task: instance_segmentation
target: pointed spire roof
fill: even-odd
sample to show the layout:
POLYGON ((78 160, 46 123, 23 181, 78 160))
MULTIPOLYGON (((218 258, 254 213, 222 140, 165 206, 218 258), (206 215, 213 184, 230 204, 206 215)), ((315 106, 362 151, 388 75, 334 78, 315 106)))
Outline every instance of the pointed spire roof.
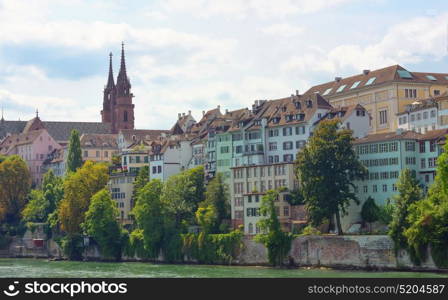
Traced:
POLYGON ((111 51, 109 55, 110 59, 109 66, 109 71, 107 85, 106 87, 110 89, 115 87, 114 79, 113 74, 112 61, 112 57, 113 55, 111 51))
POLYGON ((121 60, 119 73, 117 79, 117 94, 120 96, 126 96, 130 94, 130 90, 131 86, 126 72, 125 56, 124 49, 124 44, 122 41, 121 60))

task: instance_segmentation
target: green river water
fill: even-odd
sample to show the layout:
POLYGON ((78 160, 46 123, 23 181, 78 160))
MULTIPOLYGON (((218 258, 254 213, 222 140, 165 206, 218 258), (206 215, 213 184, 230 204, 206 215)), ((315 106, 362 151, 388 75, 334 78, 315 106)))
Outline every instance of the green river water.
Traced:
POLYGON ((184 265, 158 264, 134 262, 111 263, 101 262, 48 261, 43 259, 0 259, 0 277, 5 277, 9 278, 16 277, 44 277, 91 278, 98 277, 106 278, 129 277, 148 277, 171 278, 181 277, 216 278, 257 278, 268 277, 272 278, 323 277, 378 277, 382 278, 387 277, 419 278, 424 277, 448 277, 447 273, 398 272, 382 272, 348 271, 325 269, 309 269, 305 268, 287 269, 280 269, 265 267, 237 266, 184 265))

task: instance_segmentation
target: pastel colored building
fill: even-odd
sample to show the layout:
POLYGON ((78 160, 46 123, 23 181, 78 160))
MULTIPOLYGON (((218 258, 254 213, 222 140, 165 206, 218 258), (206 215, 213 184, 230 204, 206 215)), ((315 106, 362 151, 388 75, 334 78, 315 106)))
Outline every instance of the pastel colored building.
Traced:
POLYGON ((368 197, 372 197, 378 205, 384 205, 390 201, 394 201, 394 196, 398 194, 397 185, 397 181, 402 170, 406 169, 410 169, 419 181, 422 186, 424 191, 427 192, 429 187, 434 181, 437 164, 437 158, 442 152, 441 144, 445 142, 445 135, 448 134, 448 130, 444 129, 431 131, 426 134, 421 134, 411 131, 403 131, 399 129, 394 133, 386 133, 369 135, 354 142, 354 148, 360 160, 366 167, 368 171, 367 177, 363 180, 359 180, 355 182, 356 188, 355 192, 360 201, 359 205, 354 204, 350 205, 347 216, 343 218, 343 227, 348 228, 354 223, 361 222, 360 212, 363 204, 368 197))
POLYGON ((294 176, 294 165, 291 163, 280 163, 276 164, 251 166, 243 166, 231 168, 232 196, 232 226, 237 227, 244 224, 244 234, 253 235, 261 232, 258 223, 263 217, 260 213, 260 207, 262 198, 268 190, 276 189, 280 190, 279 196, 275 203, 277 215, 285 231, 292 231, 294 225, 294 221, 305 221, 302 215, 299 219, 293 212, 293 208, 287 200, 291 197, 290 192, 297 188, 297 182, 294 176))
POLYGON ((434 97, 427 99, 416 101, 411 104, 406 106, 404 111, 397 114, 398 122, 398 127, 405 130, 411 130, 420 133, 426 133, 432 130, 448 128, 448 97, 445 93, 445 95, 434 97))
POLYGON ((184 135, 179 135, 167 138, 160 141, 156 141, 151 145, 151 149, 149 155, 149 175, 150 179, 159 179, 163 181, 167 180, 171 176, 187 169, 192 157, 192 150, 191 139, 184 135))
POLYGON ((82 134, 80 138, 82 157, 84 161, 89 160, 96 162, 105 162, 109 163, 112 161, 112 157, 118 153, 117 136, 116 134, 82 134))
POLYGON ((362 74, 351 76, 345 78, 337 77, 332 81, 312 87, 305 93, 318 93, 326 99, 334 107, 350 106, 356 104, 362 105, 368 112, 371 117, 370 129, 370 133, 394 132, 398 127, 398 121, 397 114, 405 110, 406 105, 411 104, 417 100, 426 99, 430 97, 441 95, 448 91, 448 74, 421 72, 411 72, 399 65, 394 65, 388 67, 372 71, 368 70, 364 70, 362 74))
POLYGON ((62 148, 50 135, 43 125, 38 116, 33 119, 28 121, 22 133, 10 135, 3 139, 2 143, 0 145, 0 154, 5 155, 19 155, 24 160, 25 160, 29 168, 32 178, 32 183, 37 186, 41 184, 43 176, 42 173, 42 166, 48 155, 56 149, 62 148))
POLYGON ((41 169, 43 174, 47 173, 51 168, 52 170, 55 175, 55 176, 62 177, 65 175, 66 171, 67 157, 68 153, 68 149, 65 147, 66 148, 61 148, 53 150, 50 154, 48 154, 47 158, 44 162, 41 169))

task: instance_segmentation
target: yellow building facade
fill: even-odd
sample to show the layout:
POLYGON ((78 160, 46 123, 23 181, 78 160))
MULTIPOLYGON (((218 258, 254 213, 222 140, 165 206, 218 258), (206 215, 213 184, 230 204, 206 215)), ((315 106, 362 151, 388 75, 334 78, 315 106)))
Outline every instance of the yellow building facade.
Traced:
POLYGON ((345 78, 336 77, 334 81, 312 87, 306 94, 313 93, 318 93, 321 95, 335 107, 350 106, 348 105, 359 104, 365 107, 371 117, 370 124, 370 133, 380 133, 394 131, 398 128, 398 119, 396 115, 400 112, 404 111, 406 106, 413 103, 418 100, 426 99, 430 97, 441 95, 448 92, 448 74, 434 73, 410 72, 397 64, 386 68, 372 71, 366 70, 361 74, 345 78))

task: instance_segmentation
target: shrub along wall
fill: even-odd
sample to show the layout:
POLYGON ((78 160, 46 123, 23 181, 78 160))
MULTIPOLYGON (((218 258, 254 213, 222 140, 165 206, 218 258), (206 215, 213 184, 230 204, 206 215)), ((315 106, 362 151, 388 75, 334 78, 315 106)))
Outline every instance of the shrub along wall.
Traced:
MULTIPOLYGON (((358 268, 424 270, 433 271, 438 270, 431 257, 419 266, 415 266, 411 261, 409 254, 405 251, 400 251, 396 257, 393 242, 387 235, 365 235, 363 236, 302 236, 294 239, 286 263, 292 262, 297 266, 324 266, 338 268, 358 268)), ((189 234, 183 236, 185 258, 184 263, 210 263, 240 265, 268 265, 267 249, 261 244, 247 237, 242 237, 240 243, 236 233, 232 235, 215 235, 207 238, 189 234), (228 253, 233 253, 229 258, 228 253)), ((56 249, 57 245, 50 240, 46 243, 48 247, 48 256, 58 256, 62 253, 56 249)), ((87 259, 99 259, 99 252, 94 249, 87 249, 87 259)), ((11 243, 10 248, 10 256, 18 256, 16 243, 11 243)), ((37 254, 42 257, 42 251, 33 252, 33 249, 26 249, 26 253, 20 255, 31 256, 37 254)), ((142 260, 137 256, 124 256, 122 260, 142 260)), ((155 260, 163 263, 163 256, 155 260)))

